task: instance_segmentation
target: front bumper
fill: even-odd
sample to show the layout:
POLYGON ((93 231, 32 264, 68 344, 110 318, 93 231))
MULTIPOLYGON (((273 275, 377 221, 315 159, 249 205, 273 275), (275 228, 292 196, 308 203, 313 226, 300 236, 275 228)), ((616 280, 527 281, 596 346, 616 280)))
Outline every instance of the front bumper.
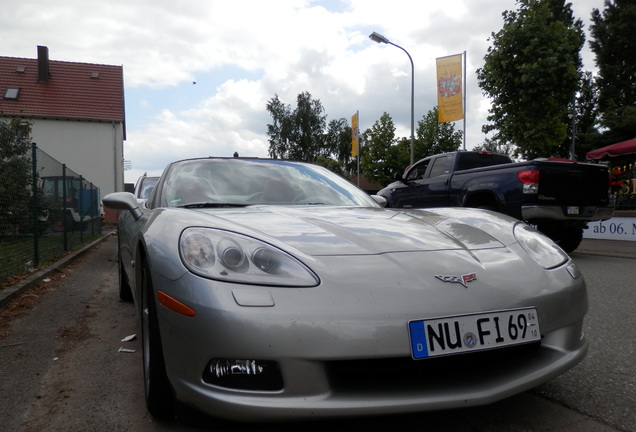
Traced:
MULTIPOLYGON (((482 277, 468 287, 443 283, 433 288, 413 284, 413 277, 396 271, 373 272, 373 279, 364 278, 356 267, 374 268, 369 257, 347 257, 352 270, 344 281, 342 271, 329 273, 328 267, 337 268, 336 257, 321 270, 322 285, 314 288, 283 288, 249 287, 204 280, 189 274, 176 281, 154 279, 156 289, 165 291, 194 308, 198 314, 191 319, 160 307, 159 316, 168 375, 178 400, 212 416, 234 420, 253 422, 403 413, 473 406, 491 403, 534 387, 563 373, 581 361, 587 352, 587 343, 582 331, 583 318, 588 308, 585 284, 582 278, 574 279, 564 267, 546 272, 542 280, 533 280, 531 288, 518 287, 532 273, 533 264, 516 260, 504 251, 472 251, 482 266, 492 270, 492 277, 480 269, 482 277), (525 346, 435 359, 411 360, 407 326, 410 319, 535 305, 539 314, 543 336, 540 346, 525 346), (212 358, 251 359, 277 362, 285 385, 280 391, 260 391, 226 388, 205 383, 201 375, 212 358), (498 271, 499 265, 508 268, 505 273, 498 271)), ((409 256, 400 256, 400 264, 410 268, 409 256)), ((377 268, 387 267, 378 256, 377 268)))

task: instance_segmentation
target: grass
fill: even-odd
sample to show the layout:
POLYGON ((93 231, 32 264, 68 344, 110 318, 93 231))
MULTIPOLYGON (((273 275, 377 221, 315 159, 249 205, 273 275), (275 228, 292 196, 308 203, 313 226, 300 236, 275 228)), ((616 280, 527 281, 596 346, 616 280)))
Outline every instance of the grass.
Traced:
MULTIPOLYGON (((35 246, 34 237, 30 235, 0 236, 0 282, 0 288, 10 285, 35 270, 34 254, 35 246)), ((85 232, 82 238, 79 232, 67 233, 67 242, 68 250, 65 250, 63 233, 51 233, 37 238, 39 254, 38 268, 45 267, 66 254, 83 246, 99 238, 101 234, 93 235, 85 232)))

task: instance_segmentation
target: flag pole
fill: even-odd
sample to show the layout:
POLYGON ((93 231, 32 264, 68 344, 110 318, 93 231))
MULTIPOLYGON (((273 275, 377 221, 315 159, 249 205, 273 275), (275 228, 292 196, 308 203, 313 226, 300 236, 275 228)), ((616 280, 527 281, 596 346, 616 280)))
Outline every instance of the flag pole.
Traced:
POLYGON ((463 150, 466 151, 466 129, 467 105, 466 96, 467 92, 466 85, 467 81, 466 74, 466 50, 463 53, 463 150))
POLYGON ((360 165, 359 142, 359 111, 356 111, 356 114, 353 115, 351 119, 352 121, 352 150, 351 148, 352 156, 356 156, 357 166, 357 186, 360 187, 360 165))

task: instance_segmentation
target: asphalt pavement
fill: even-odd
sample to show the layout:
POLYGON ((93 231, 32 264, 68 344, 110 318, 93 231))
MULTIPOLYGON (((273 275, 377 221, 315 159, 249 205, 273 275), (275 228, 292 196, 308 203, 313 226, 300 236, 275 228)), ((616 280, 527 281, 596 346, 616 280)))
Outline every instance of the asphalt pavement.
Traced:
POLYGON ((636 241, 605 240, 599 239, 583 239, 580 245, 571 255, 576 257, 576 254, 580 254, 595 255, 627 258, 636 259, 636 241))

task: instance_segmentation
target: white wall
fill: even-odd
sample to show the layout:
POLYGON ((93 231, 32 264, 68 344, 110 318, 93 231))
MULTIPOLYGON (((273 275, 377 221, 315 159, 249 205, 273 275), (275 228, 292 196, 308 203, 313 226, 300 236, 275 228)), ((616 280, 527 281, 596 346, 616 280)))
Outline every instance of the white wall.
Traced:
POLYGON ((124 190, 123 161, 123 128, 121 123, 108 123, 83 121, 49 120, 33 119, 32 124, 32 130, 31 139, 40 149, 67 166, 67 168, 84 177, 89 182, 100 188, 102 198, 108 193, 124 190))

